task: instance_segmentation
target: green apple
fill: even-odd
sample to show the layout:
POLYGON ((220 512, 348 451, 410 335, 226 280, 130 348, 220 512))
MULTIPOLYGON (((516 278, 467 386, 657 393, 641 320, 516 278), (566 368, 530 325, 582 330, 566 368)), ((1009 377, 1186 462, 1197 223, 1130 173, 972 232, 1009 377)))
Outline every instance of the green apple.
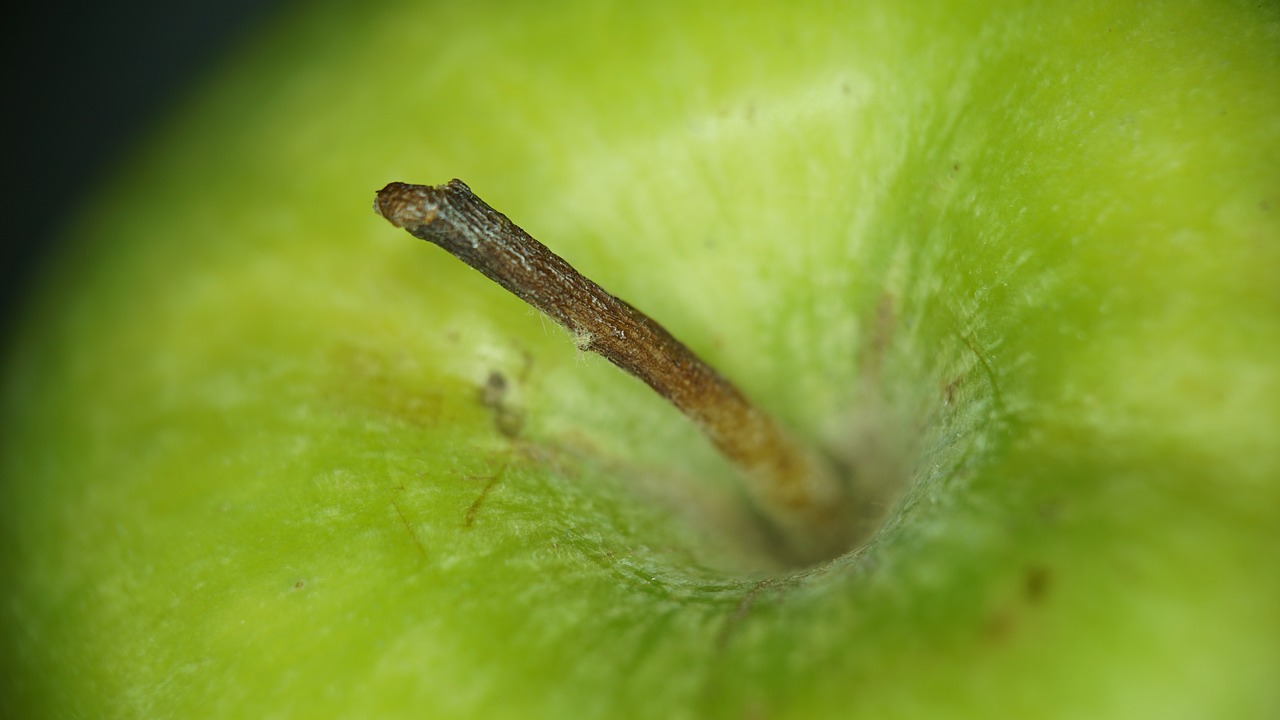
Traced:
POLYGON ((1280 13, 1273 2, 610 3, 561 0, 555 3, 318 3, 272 26, 77 214, 72 247, 44 283, 6 349, 0 409, 1 698, 4 717, 1056 717, 1267 718, 1280 712, 1280 13), (474 271, 371 214, 372 193, 391 180, 438 184, 456 176, 579 269, 667 326, 805 443, 843 467, 860 493, 856 543, 814 566, 780 566, 768 557, 734 468, 680 414, 474 271))

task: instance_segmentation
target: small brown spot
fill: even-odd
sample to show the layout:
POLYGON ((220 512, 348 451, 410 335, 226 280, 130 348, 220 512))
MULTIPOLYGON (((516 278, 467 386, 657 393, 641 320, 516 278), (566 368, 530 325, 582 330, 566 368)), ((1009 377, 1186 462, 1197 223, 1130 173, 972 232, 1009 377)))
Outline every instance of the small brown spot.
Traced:
POLYGON ((303 580, 299 580, 294 583, 293 588, 295 590, 301 590, 305 586, 305 582, 303 580))
POLYGON ((876 320, 874 340, 874 345, 878 353, 883 353, 889 344, 896 325, 895 297, 891 294, 886 292, 881 294, 878 300, 876 310, 876 320))
POLYGON ((480 401, 483 406, 493 409, 501 406, 505 400, 508 384, 505 376, 496 370, 490 372, 485 383, 480 389, 480 401))
POLYGON ((986 619, 982 627, 982 634, 989 642, 1000 642, 1009 638, 1015 624, 1013 615, 1005 609, 1000 609, 991 613, 986 619))
POLYGON ((495 425, 500 433, 509 438, 514 438, 518 437, 523 427, 524 420, 524 416, 521 411, 509 408, 504 408, 495 415, 495 425))
POLYGON ((1056 523, 1060 520, 1063 513, 1063 505, 1061 501, 1057 500, 1041 503, 1037 509, 1037 513, 1041 520, 1048 524, 1056 523))
POLYGON ((1048 569, 1042 566, 1033 566, 1027 570, 1024 580, 1024 593, 1027 601, 1033 604, 1038 604, 1044 600, 1050 588, 1050 573, 1048 569))
POLYGON ((480 403, 493 412, 495 426, 502 435, 509 438, 514 438, 518 436, 523 428, 524 416, 520 409, 511 407, 507 401, 509 386, 506 376, 496 370, 491 371, 485 383, 480 389, 480 403))
POLYGON ((957 391, 963 380, 963 376, 957 376, 944 384, 942 388, 942 397, 944 405, 951 406, 954 402, 957 391))

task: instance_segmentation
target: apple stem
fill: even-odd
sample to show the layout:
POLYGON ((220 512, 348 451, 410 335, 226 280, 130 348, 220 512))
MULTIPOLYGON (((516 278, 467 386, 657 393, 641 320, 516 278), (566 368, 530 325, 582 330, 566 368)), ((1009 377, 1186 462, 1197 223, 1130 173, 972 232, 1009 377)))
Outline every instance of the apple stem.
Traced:
POLYGON ((429 186, 392 182, 377 193, 374 211, 414 236, 437 245, 568 329, 580 349, 597 353, 650 386, 694 422, 726 457, 742 470, 748 495, 781 535, 782 551, 791 562, 813 562, 847 550, 847 493, 836 472, 795 441, 774 419, 751 403, 741 391, 648 316, 601 288, 474 194, 462 181, 455 179, 444 185, 429 186))

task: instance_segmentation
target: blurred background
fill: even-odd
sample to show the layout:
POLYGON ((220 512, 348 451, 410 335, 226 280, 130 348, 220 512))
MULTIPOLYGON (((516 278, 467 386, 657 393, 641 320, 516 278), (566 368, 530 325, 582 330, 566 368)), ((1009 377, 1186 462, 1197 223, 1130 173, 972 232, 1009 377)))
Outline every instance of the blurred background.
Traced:
POLYGON ((282 11, 291 0, 189 0, 177 3, 154 0, 130 0, 118 3, 42 3, 26 0, 9 13, 3 79, 9 131, 4 132, 3 204, 0 208, 7 223, 0 252, 0 329, 6 331, 39 271, 57 251, 56 244, 77 198, 105 180, 132 149, 145 142, 148 131, 163 122, 169 110, 198 88, 228 54, 252 36, 255 29, 282 11))

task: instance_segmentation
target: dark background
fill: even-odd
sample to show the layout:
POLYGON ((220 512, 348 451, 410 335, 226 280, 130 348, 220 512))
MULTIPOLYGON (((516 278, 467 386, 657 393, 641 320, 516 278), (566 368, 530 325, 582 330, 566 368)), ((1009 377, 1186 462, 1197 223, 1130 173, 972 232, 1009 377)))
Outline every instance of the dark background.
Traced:
POLYGON ((74 200, 111 176, 112 170, 186 94, 193 91, 256 27, 280 12, 287 0, 187 0, 180 2, 149 0, 97 4, 57 3, 37 4, 29 0, 9 14, 4 50, 3 92, 6 122, 1 214, 5 222, 0 260, 0 331, 6 332, 42 268, 56 251, 56 242, 74 200))

